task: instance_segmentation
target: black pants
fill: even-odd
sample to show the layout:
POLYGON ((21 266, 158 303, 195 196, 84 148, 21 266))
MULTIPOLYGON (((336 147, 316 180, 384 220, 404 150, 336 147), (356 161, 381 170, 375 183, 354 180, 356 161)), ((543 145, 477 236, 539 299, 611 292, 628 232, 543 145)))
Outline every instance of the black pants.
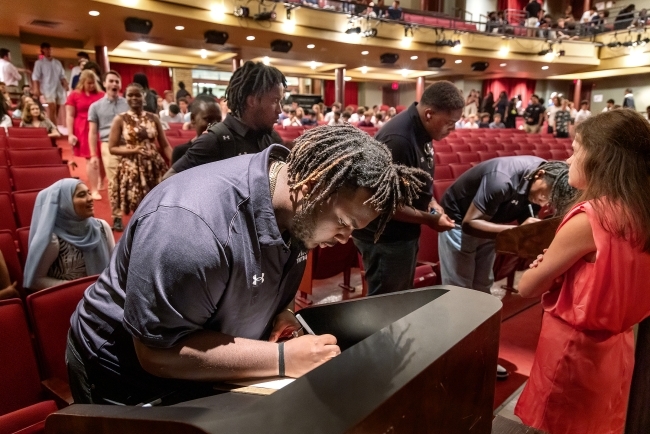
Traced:
POLYGON ((567 132, 563 132, 557 131, 556 136, 558 138, 569 138, 569 133, 567 132))

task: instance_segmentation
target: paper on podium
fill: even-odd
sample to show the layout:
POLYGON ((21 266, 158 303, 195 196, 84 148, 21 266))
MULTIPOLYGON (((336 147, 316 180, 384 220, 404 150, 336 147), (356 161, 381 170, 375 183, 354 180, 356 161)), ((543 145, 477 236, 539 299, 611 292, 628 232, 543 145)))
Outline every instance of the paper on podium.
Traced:
POLYGON ((563 218, 558 217, 544 220, 538 222, 520 226, 500 232, 497 236, 495 249, 497 253, 510 254, 521 258, 530 259, 534 259, 546 249, 551 243, 555 235, 557 229, 563 218))
POLYGON ((265 379, 241 380, 218 384, 214 386, 215 389, 220 390, 224 390, 237 393, 243 393, 261 395, 269 395, 278 390, 292 383, 296 379, 281 377, 270 377, 265 379))

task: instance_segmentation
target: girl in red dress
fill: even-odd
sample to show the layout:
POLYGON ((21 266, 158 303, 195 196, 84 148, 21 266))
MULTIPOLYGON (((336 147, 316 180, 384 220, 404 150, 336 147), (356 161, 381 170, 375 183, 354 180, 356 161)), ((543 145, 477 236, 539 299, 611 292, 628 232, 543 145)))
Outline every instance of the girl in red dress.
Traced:
POLYGON ((647 195, 650 190, 650 124, 634 110, 612 110, 595 116, 578 125, 573 145, 574 153, 569 160, 569 184, 582 192, 578 202, 564 218, 549 249, 534 262, 519 282, 519 292, 526 297, 542 296, 544 313, 541 333, 530 378, 518 402, 515 412, 525 424, 555 434, 611 434, 624 432, 626 411, 634 364, 634 341, 632 327, 650 315, 650 208, 647 195))
MULTIPOLYGON (((76 157, 81 157, 86 159, 86 167, 88 179, 88 185, 94 200, 101 200, 101 196, 97 191, 102 188, 99 184, 101 179, 98 167, 88 163, 91 156, 89 146, 89 134, 88 113, 90 105, 104 96, 103 92, 98 90, 97 77, 93 71, 87 69, 81 73, 76 89, 70 93, 66 102, 66 125, 68 129, 68 142, 73 148, 73 155, 76 157)), ((95 155, 101 155, 99 148, 95 155)))

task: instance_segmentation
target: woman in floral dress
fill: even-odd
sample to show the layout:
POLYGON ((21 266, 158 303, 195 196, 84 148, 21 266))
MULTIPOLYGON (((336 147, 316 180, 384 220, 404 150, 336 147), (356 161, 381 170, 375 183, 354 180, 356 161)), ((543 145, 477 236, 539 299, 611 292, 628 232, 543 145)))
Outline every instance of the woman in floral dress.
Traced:
POLYGON ((116 172, 115 178, 110 184, 110 194, 111 204, 120 208, 126 215, 135 210, 145 195, 160 182, 167 169, 167 165, 162 155, 170 162, 172 150, 166 138, 159 117, 143 110, 144 92, 140 85, 134 83, 127 86, 125 97, 130 108, 127 112, 117 115, 113 121, 109 138, 109 148, 111 153, 121 157, 116 172))

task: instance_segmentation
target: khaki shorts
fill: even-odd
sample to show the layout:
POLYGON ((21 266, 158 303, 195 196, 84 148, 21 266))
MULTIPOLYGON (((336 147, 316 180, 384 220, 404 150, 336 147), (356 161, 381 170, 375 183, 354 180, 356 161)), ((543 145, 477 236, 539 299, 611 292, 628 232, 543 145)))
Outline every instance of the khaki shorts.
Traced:
POLYGON ((525 124, 524 127, 525 132, 528 133, 538 133, 540 130, 540 125, 536 124, 537 125, 531 125, 525 124))

